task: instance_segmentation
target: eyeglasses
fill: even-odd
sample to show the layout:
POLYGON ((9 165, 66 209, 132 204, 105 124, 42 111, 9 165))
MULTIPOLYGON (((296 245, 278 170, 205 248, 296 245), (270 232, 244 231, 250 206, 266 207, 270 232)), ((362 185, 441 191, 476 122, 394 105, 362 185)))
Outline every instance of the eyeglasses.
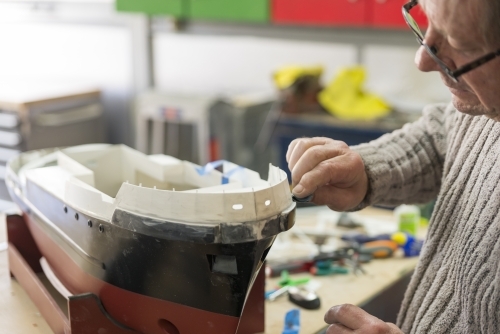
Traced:
POLYGON ((455 82, 458 82, 458 77, 482 65, 499 56, 500 56, 500 49, 496 51, 487 54, 452 71, 437 55, 438 50, 434 47, 424 43, 424 36, 417 23, 409 13, 410 10, 418 4, 417 0, 411 0, 409 3, 405 4, 402 8, 403 17, 410 28, 416 36, 417 40, 425 49, 430 56, 440 67, 447 76, 455 82))

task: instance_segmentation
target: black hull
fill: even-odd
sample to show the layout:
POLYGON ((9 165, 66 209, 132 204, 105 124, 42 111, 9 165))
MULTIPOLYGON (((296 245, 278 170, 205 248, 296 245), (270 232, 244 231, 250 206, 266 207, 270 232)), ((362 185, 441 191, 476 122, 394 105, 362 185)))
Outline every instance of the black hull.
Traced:
MULTIPOLYGON (((282 230, 284 220, 289 225, 293 224, 293 217, 282 217, 276 222, 270 221, 267 231, 272 231, 268 237, 239 243, 217 243, 185 241, 177 230, 175 240, 166 239, 159 233, 148 235, 122 227, 128 225, 115 214, 113 223, 87 216, 67 206, 61 201, 32 183, 29 185, 30 203, 26 203, 14 193, 11 194, 26 210, 29 215, 71 258, 83 271, 106 283, 131 292, 206 311, 234 317, 240 316, 253 282, 277 233, 276 228, 282 230)), ((293 215, 293 210, 288 214, 293 215)))

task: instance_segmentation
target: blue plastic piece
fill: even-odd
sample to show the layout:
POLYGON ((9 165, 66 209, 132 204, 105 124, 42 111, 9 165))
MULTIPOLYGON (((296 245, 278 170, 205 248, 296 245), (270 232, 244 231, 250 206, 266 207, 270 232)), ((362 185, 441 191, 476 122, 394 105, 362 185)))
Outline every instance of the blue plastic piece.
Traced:
POLYGON ((403 247, 402 246, 405 256, 408 257, 419 256, 423 246, 423 240, 419 240, 412 236, 408 234, 407 235, 407 241, 403 247))
MULTIPOLYGON (((199 175, 203 176, 218 168, 222 166, 226 160, 219 160, 217 161, 210 162, 205 165, 206 166, 201 167, 197 167, 196 169, 199 175)), ((238 166, 227 172, 223 173, 222 177, 221 184, 228 184, 230 176, 231 176, 236 173, 244 170, 246 168, 239 166, 238 166)))
POLYGON ((286 313, 285 318, 284 330, 283 330, 282 334, 299 334, 300 330, 300 311, 297 309, 293 309, 286 313))

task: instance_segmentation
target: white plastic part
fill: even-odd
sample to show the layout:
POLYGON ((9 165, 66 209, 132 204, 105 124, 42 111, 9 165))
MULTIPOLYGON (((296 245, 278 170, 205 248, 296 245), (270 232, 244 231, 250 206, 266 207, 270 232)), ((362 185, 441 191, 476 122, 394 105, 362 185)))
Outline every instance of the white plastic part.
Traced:
POLYGON ((270 165, 268 181, 262 180, 258 173, 227 162, 223 163, 224 174, 214 169, 205 169, 189 162, 162 155, 148 156, 123 145, 83 145, 62 150, 52 155, 35 158, 22 168, 22 173, 27 179, 21 178, 27 199, 31 196, 27 184, 32 182, 66 203, 78 211, 109 221, 116 209, 163 220, 200 224, 235 223, 264 220, 278 215, 292 205, 291 195, 286 173, 278 168, 270 165))

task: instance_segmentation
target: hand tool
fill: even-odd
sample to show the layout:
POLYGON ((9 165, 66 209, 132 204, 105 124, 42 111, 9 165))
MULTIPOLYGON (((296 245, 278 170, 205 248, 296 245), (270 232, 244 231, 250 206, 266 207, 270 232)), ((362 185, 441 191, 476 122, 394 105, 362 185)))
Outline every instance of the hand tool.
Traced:
POLYGON ((292 194, 292 199, 294 202, 303 203, 307 203, 311 202, 314 194, 311 194, 307 196, 302 198, 296 197, 296 196, 292 194))
POLYGON ((295 287, 291 287, 288 292, 289 301, 303 308, 312 310, 320 308, 321 303, 319 298, 315 292, 301 288, 295 287))

